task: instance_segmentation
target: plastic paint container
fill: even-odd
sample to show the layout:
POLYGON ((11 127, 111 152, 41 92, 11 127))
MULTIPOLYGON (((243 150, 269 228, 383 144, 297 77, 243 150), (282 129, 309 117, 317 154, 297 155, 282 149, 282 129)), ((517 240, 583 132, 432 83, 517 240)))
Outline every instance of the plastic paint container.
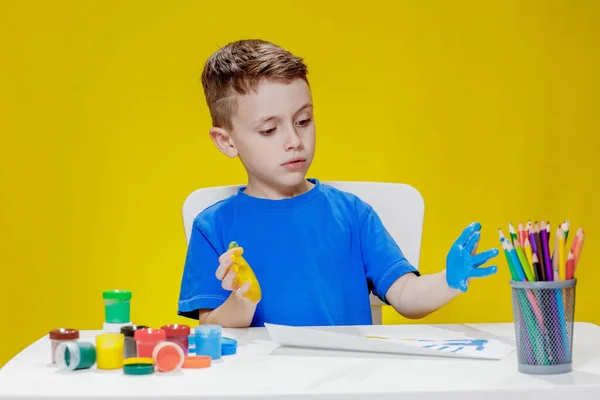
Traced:
POLYGON ((224 337, 222 337, 221 350, 221 352, 222 356, 231 355, 235 354, 237 350, 237 341, 233 339, 224 337))
POLYGON ((97 369, 117 369, 122 368, 124 359, 124 335, 117 333, 106 333, 96 336, 97 369))
POLYGON ((206 368, 211 366, 212 358, 209 356, 186 356, 182 368, 189 369, 193 369, 206 368))
POLYGON ((195 346, 195 337, 192 333, 188 338, 188 354, 195 354, 196 351, 195 346))
POLYGON ((145 329, 139 329, 135 331, 134 336, 136 342, 137 354, 138 357, 145 357, 152 358, 153 351, 155 346, 166 339, 166 332, 161 329, 157 329, 147 328, 145 329))
POLYGON ((65 341, 58 345, 56 353, 56 362, 58 367, 63 370, 73 371, 74 370, 87 369, 93 366, 96 361, 96 350, 93 343, 65 341))
POLYGON ((137 357, 137 346, 135 341, 134 336, 135 331, 148 328, 147 326, 139 325, 129 325, 121 328, 120 333, 124 335, 124 357, 126 358, 137 357))
POLYGON ((124 373, 130 375, 145 375, 154 373, 154 360, 151 358, 142 358, 135 357, 124 360, 124 364, 123 369, 124 373))
POLYGON ((163 341, 155 346, 153 352, 153 360, 159 372, 170 372, 179 369, 183 364, 185 356, 183 351, 178 344, 168 341, 163 341))
POLYGON ((105 322, 110 324, 129 323, 130 321, 130 301, 132 297, 131 291, 123 290, 110 290, 103 292, 103 296, 105 308, 105 322))
POLYGON ((166 325, 160 328, 166 332, 166 340, 174 343, 180 346, 186 356, 188 355, 189 349, 189 343, 190 327, 186 325, 174 324, 166 325))
POLYGON ((213 359, 220 359, 221 355, 221 347, 222 329, 220 325, 199 325, 195 330, 195 341, 196 355, 202 355, 209 356, 213 359))
POLYGON ((58 328, 60 329, 55 329, 49 332, 49 337, 51 341, 51 359, 53 364, 57 363, 56 362, 55 356, 57 348, 59 344, 65 341, 75 341, 79 339, 79 331, 75 329, 65 328, 58 328))

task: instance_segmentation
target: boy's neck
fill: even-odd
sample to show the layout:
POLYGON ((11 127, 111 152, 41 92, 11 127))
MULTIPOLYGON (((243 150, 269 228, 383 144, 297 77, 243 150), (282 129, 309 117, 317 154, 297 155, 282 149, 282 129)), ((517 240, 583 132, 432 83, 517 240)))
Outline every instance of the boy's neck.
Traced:
POLYGON ((253 197, 275 200, 290 198, 303 194, 309 191, 314 185, 313 183, 305 179, 298 185, 293 187, 286 187, 271 185, 261 182, 257 182, 250 178, 244 192, 246 194, 253 197))

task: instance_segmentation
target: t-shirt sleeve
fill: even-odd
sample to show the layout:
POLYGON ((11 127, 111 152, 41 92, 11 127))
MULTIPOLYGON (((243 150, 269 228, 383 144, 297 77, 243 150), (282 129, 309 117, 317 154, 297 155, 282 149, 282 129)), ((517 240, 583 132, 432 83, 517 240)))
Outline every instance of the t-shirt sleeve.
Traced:
POLYGON ((408 273, 413 273, 419 276, 418 270, 406 259, 398 245, 386 229, 378 215, 372 207, 368 206, 366 213, 361 226, 361 248, 366 274, 373 292, 380 300, 387 304, 390 304, 385 298, 387 292, 391 285, 399 278, 408 273))
POLYGON ((199 319, 199 309, 205 308, 210 309, 214 309, 220 306, 228 297, 230 293, 221 287, 221 281, 216 278, 215 273, 219 263, 218 259, 220 254, 204 232, 195 221, 188 246, 182 279, 178 304, 178 315, 195 319, 199 319))

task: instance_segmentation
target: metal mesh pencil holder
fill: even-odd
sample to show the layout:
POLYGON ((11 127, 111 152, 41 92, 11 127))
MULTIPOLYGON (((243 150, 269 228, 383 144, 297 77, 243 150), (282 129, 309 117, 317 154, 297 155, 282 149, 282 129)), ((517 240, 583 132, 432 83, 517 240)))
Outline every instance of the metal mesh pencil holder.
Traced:
POLYGON ((528 282, 522 281, 511 281, 513 313, 516 338, 517 355, 520 372, 531 374, 553 374, 570 372, 572 368, 573 329, 576 285, 576 279, 568 280, 528 282))

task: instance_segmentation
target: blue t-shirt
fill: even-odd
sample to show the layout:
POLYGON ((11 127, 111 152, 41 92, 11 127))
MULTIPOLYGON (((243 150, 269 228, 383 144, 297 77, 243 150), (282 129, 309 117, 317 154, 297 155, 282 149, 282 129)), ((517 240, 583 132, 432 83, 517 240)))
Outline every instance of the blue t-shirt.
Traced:
POLYGON ((215 274, 219 264, 218 257, 227 250, 230 242, 235 240, 244 250, 244 257, 252 268, 261 287, 262 297, 250 326, 263 326, 264 322, 297 326, 348 325, 368 325, 372 323, 369 295, 371 291, 386 303, 385 295, 392 284, 405 273, 419 273, 407 260, 372 207, 354 195, 321 183, 316 179, 308 179, 316 185, 306 193, 289 199, 275 200, 256 198, 245 194, 243 187, 238 193, 207 208, 195 218, 189 244, 181 284, 178 314, 198 320, 198 310, 202 308, 214 309, 221 305, 231 293, 223 289, 215 274))

